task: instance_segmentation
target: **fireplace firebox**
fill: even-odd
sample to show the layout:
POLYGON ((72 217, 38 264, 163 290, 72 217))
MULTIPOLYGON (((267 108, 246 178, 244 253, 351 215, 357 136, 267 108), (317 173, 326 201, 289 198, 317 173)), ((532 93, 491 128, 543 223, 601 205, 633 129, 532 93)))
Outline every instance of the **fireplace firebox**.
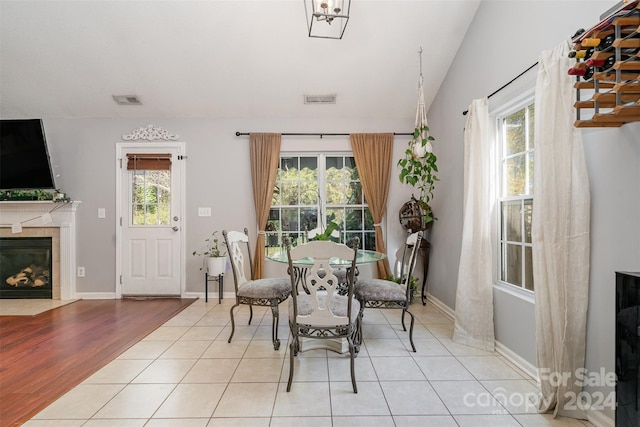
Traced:
POLYGON ((0 299, 15 299, 19 298, 30 299, 51 299, 53 286, 52 279, 52 237, 17 237, 15 238, 0 238, 0 299))

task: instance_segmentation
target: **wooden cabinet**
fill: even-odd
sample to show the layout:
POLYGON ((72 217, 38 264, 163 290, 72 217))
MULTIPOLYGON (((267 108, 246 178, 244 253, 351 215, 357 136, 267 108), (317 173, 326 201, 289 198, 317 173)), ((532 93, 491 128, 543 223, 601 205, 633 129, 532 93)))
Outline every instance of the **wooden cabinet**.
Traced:
POLYGON ((577 94, 575 127, 619 127, 626 123, 640 121, 640 1, 628 1, 618 10, 587 31, 574 38, 574 47, 577 51, 584 50, 593 45, 592 54, 587 58, 579 59, 575 67, 589 70, 586 76, 578 77, 574 86, 577 94), (605 61, 606 66, 601 65, 605 61))

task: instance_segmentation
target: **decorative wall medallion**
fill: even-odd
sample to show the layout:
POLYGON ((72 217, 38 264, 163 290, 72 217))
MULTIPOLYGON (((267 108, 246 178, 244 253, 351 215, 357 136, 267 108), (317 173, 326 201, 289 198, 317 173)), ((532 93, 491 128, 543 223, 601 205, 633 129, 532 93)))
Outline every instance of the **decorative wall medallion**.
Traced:
POLYGON ((159 127, 154 126, 150 124, 145 127, 141 127, 129 134, 123 135, 122 140, 129 141, 143 140, 150 141, 160 140, 169 141, 174 141, 178 139, 178 135, 171 134, 167 131, 159 127))

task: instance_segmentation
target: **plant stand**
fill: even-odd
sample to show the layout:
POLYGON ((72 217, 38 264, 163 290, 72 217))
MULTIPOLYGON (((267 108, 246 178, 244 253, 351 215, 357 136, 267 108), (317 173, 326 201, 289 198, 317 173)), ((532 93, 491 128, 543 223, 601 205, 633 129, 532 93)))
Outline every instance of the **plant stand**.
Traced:
POLYGON ((423 305, 426 305, 427 298, 426 297, 426 290, 427 278, 429 267, 429 261, 431 246, 429 241, 423 238, 421 242, 420 249, 422 254, 423 270, 423 278, 421 292, 421 301, 423 305))
POLYGON ((205 302, 208 302, 208 284, 210 281, 214 281, 218 282, 219 304, 222 302, 223 286, 223 277, 225 277, 221 274, 216 276, 210 276, 207 271, 206 273, 205 271, 205 302))

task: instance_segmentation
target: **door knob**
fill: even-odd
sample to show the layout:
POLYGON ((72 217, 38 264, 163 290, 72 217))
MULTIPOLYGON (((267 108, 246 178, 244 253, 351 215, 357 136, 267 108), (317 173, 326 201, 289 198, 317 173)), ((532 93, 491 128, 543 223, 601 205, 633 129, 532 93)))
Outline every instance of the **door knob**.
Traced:
POLYGON ((174 221, 178 221, 179 220, 178 216, 174 216, 173 219, 174 221))
POLYGON ((179 229, 179 227, 177 226, 175 226, 173 227, 172 228, 173 231, 178 231, 179 229))

